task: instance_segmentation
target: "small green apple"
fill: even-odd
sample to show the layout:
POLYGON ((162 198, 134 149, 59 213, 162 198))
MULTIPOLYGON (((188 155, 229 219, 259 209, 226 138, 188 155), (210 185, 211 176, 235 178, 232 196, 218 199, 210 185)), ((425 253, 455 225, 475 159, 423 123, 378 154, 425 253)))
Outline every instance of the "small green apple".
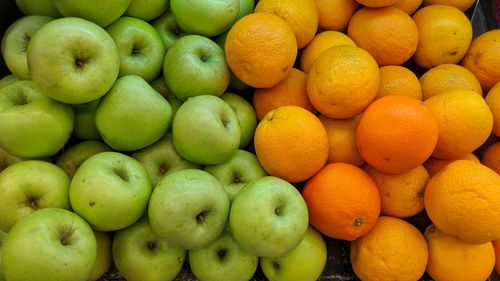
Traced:
POLYGON ((125 12, 125 15, 148 21, 152 20, 158 17, 166 11, 169 7, 169 0, 132 0, 132 1, 125 12))
POLYGON ((70 179, 72 179, 76 171, 79 167, 85 160, 98 153, 107 151, 111 151, 111 148, 102 142, 98 141, 91 140, 77 143, 62 152, 62 153, 57 159, 55 163, 58 166, 63 169, 70 179))
POLYGON ((52 0, 61 14, 66 17, 77 17, 89 20, 103 27, 105 27, 117 20, 124 13, 131 3, 131 0, 108 0, 104 1, 94 0, 52 0))
POLYGON ((48 16, 56 18, 62 16, 55 5, 53 0, 15 0, 16 4, 23 14, 28 15, 41 15, 48 16))
POLYGON ((110 234, 107 232, 95 231, 94 229, 94 234, 96 239, 97 245, 97 250, 96 263, 93 271, 88 280, 89 281, 95 281, 102 277, 106 273, 110 267, 112 263, 112 243, 110 234))
POLYGON ((166 49, 167 50, 180 38, 186 35, 186 34, 177 23, 173 15, 170 10, 168 10, 152 22, 153 27, 158 31, 166 49))
POLYGON ((250 144, 253 139, 254 134, 257 124, 257 118, 256 113, 253 107, 246 99, 239 95, 227 92, 221 96, 221 99, 231 106, 231 107, 235 112, 238 118, 241 131, 241 136, 240 141, 239 148, 245 148, 250 144))
POLYGON ((9 74, 0 79, 0 89, 9 85, 15 82, 17 82, 21 80, 16 76, 13 74, 9 74))
POLYGON ((113 250, 114 264, 123 277, 129 281, 154 281, 173 280, 179 274, 187 255, 186 250, 172 245, 156 234, 150 225, 146 215, 140 220, 127 228, 119 231, 115 235, 113 241, 113 250))
POLYGON ((74 109, 75 115, 74 131, 73 134, 76 138, 84 140, 96 140, 101 138, 95 124, 95 113, 100 102, 100 99, 96 99, 96 100, 89 102, 81 104, 76 104, 72 105, 74 109))
MULTIPOLYGON (((239 79, 234 73, 230 70, 231 75, 229 85, 229 89, 240 92, 248 90, 250 87, 239 79)), ((225 44, 228 32, 225 32, 215 38, 215 42, 221 47, 224 52, 225 50, 225 44)))
MULTIPOLYGON (((171 106, 172 110, 172 121, 178 109, 183 102, 174 95, 168 88, 162 75, 161 77, 158 77, 154 80, 150 82, 150 85, 168 101, 171 106)), ((171 126, 168 128, 171 129, 171 126)))

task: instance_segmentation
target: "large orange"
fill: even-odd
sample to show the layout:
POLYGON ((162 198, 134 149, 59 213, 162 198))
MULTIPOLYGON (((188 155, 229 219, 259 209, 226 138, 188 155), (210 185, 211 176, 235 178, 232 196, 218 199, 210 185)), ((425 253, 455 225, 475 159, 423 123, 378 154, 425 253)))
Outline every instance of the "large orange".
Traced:
POLYGON ((368 51, 375 59, 380 66, 389 65, 399 65, 410 59, 417 49, 418 39, 418 32, 416 24, 408 14, 397 8, 392 6, 380 8, 371 8, 365 7, 357 11, 352 17, 348 27, 348 36, 360 47, 368 51))
POLYGON ((333 163, 326 165, 306 183, 302 193, 308 207, 310 224, 323 234, 334 238, 352 241, 364 235, 372 229, 378 219, 380 211, 380 197, 376 185, 368 174, 358 167, 344 163, 333 163))
POLYGON ((356 130, 356 140, 360 154, 366 162, 375 168, 383 172, 393 174, 404 173, 424 163, 433 151, 437 142, 439 129, 437 121, 431 111, 420 101, 414 98, 406 96, 391 95, 379 99, 373 102, 362 114, 356 130))
POLYGON ((493 170, 498 174, 500 175, 500 141, 497 141, 489 146, 484 153, 482 157, 481 162, 486 166, 493 170))
POLYGON ((468 243, 475 244, 482 244, 491 241, 500 239, 500 194, 500 175, 482 164, 467 160, 457 160, 447 165, 431 178, 426 187, 424 198, 425 208, 430 219, 441 231, 455 236, 468 243))
POLYGON ((321 54, 315 61, 308 75, 307 84, 307 90, 309 98, 314 107, 322 114, 330 118, 352 118, 366 108, 374 98, 378 91, 380 79, 380 72, 377 63, 367 51, 358 47, 349 45, 338 45, 330 48, 321 54))
POLYGON ((485 101, 493 115, 493 128, 492 132, 494 136, 500 137, 500 82, 499 82, 489 90, 485 98, 485 101))
POLYGON ((287 22, 278 16, 268 13, 252 13, 240 19, 232 26, 227 35, 226 39, 225 48, 226 60, 233 73, 239 79, 244 83, 253 87, 260 88, 268 88, 275 85, 285 78, 288 73, 293 66, 298 52, 296 40, 293 31, 287 22))
POLYGON ((403 95, 413 97, 419 100, 422 100, 422 91, 420 83, 418 78, 412 71, 407 68, 400 66, 388 65, 390 66, 384 66, 380 68, 380 86, 376 98, 391 95, 403 95))
POLYGON ((435 175, 438 172, 445 166, 457 160, 469 160, 474 161, 480 164, 480 160, 472 153, 468 153, 464 155, 455 159, 443 159, 432 157, 429 158, 424 164, 424 166, 431 177, 435 175))
POLYGON ((357 9, 359 5, 355 0, 315 0, 318 9, 319 15, 319 21, 318 25, 320 29, 329 30, 342 31, 346 28, 349 21, 352 16, 357 9))
POLYGON ((271 111, 261 120, 256 129, 254 137, 254 141, 255 151, 259 161, 263 167, 270 175, 279 177, 291 182, 299 182, 308 179, 321 169, 326 162, 328 155, 329 144, 327 135, 324 127, 318 118, 311 112, 301 107, 295 106, 281 106, 271 111))

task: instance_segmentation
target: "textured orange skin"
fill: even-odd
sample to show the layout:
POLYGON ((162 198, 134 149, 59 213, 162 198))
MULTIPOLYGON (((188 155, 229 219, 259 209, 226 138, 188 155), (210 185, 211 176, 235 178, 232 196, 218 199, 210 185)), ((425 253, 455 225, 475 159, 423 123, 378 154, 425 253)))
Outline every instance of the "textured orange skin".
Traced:
POLYGON ((387 6, 392 5, 398 2, 400 0, 355 0, 359 3, 365 6, 374 8, 387 6))
POLYGON ((492 132, 494 136, 500 137, 500 83, 496 83, 488 92, 485 98, 485 101, 493 115, 493 127, 492 132))
POLYGON ((457 160, 469 160, 474 161, 480 164, 480 160, 473 153, 469 153, 455 159, 441 159, 433 157, 430 157, 424 164, 424 166, 431 177, 435 175, 438 172, 445 166, 457 160))
POLYGON ((381 78, 379 90, 377 94, 376 99, 384 96, 391 95, 403 95, 413 97, 419 100, 422 100, 422 91, 421 86, 419 80, 415 74, 410 70, 402 66, 396 66, 390 65, 388 66, 384 66, 380 68, 380 76, 381 78))
POLYGON ((464 12, 472 6, 477 1, 473 0, 424 0, 423 3, 425 5, 447 5, 455 7, 464 12))
POLYGON ((359 5, 355 0, 315 0, 319 13, 319 21, 318 25, 320 29, 328 30, 343 31, 347 26, 349 21, 354 13, 357 9, 359 5), (332 14, 336 14, 333 18, 332 14))

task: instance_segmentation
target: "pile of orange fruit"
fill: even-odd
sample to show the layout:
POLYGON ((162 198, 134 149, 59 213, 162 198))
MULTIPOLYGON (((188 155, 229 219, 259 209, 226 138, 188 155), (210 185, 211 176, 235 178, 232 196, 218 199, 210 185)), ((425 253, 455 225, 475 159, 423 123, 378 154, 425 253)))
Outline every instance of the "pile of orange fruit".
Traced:
POLYGON ((255 89, 251 99, 259 121, 254 137, 254 148, 259 161, 268 173, 299 185, 308 207, 310 224, 325 236, 351 241, 350 258, 354 272, 361 280, 418 280, 426 273, 435 280, 486 280, 494 271, 496 254, 496 271, 500 272, 500 95, 500 29, 474 35, 471 22, 465 13, 476 1, 465 0, 259 0, 253 13, 237 21, 227 34, 225 49, 228 65, 238 79, 255 89), (405 219, 425 212, 432 223, 422 232, 405 219))

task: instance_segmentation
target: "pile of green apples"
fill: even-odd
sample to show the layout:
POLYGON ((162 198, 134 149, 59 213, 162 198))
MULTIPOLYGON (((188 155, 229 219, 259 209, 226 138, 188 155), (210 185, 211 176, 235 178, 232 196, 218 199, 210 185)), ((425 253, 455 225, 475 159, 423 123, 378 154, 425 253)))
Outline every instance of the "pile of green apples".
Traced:
POLYGON ((268 175, 252 151, 252 141, 257 122, 255 112, 248 100, 251 89, 233 75, 225 60, 224 49, 225 34, 238 19, 252 12, 255 2, 250 0, 15 0, 24 15, 11 24, 2 36, 1 49, 2 57, 11 74, 0 78, 0 239, 0 281, 78 281, 97 280, 113 265, 128 281, 173 280, 187 263, 197 280, 250 280, 259 266, 269 280, 317 280, 326 264, 326 246, 322 236, 308 224, 307 206, 296 187, 282 179, 268 175))

